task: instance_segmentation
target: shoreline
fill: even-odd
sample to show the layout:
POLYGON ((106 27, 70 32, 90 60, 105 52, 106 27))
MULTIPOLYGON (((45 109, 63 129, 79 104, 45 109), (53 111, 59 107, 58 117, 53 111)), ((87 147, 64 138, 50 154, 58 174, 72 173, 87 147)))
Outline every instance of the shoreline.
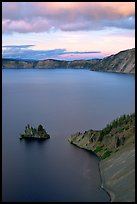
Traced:
POLYGON ((85 150, 83 151, 87 151, 95 155, 98 159, 98 167, 100 178, 100 183, 99 187, 104 191, 105 191, 106 194, 108 194, 110 201, 107 202, 113 202, 113 197, 115 197, 114 193, 108 189, 105 185, 105 180, 102 174, 101 164, 101 160, 100 162, 98 155, 92 151, 87 149, 83 147, 78 146, 76 143, 71 143, 69 139, 69 141, 70 143, 75 146, 79 148, 85 150))
POLYGON ((99 167, 99 171, 101 183, 100 188, 101 186, 101 190, 102 189, 107 193, 110 198, 110 202, 114 202, 113 201, 115 197, 115 194, 113 193, 114 192, 109 189, 108 188, 105 183, 105 180, 102 174, 101 166, 101 162, 99 160, 99 165, 98 165, 99 167))
POLYGON ((134 194, 135 188, 135 172, 134 174, 135 168, 135 149, 134 144, 132 144, 125 148, 116 154, 116 153, 110 157, 104 160, 99 161, 99 169, 101 177, 101 188, 105 190, 109 195, 111 199, 110 198, 110 202, 134 202, 135 200, 135 192, 134 194))
MULTIPOLYGON (((111 156, 103 160, 99 160, 98 163, 100 178, 100 188, 106 192, 110 198, 110 201, 107 202, 135 202, 135 173, 134 175, 135 167, 135 148, 134 144, 131 144, 117 152, 111 156)), ((70 143, 77 147, 78 147, 87 151, 93 153, 99 158, 98 155, 93 152, 89 149, 84 148, 79 146, 75 143, 70 143)))
POLYGON ((99 131, 91 129, 82 133, 78 132, 70 136, 69 141, 73 144, 79 147, 90 151, 95 153, 98 158, 98 166, 100 177, 100 187, 108 194, 110 198, 110 202, 135 202, 135 112, 130 115, 125 115, 121 116, 115 120, 114 120, 99 132, 99 131))

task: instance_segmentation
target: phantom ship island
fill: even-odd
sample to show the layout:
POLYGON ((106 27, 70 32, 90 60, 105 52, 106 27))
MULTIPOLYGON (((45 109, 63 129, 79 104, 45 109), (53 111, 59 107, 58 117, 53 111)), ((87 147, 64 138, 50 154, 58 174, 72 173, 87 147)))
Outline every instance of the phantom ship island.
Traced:
POLYGON ((48 135, 46 131, 41 124, 39 125, 37 129, 32 127, 28 124, 25 128, 25 129, 24 133, 20 134, 20 139, 24 139, 22 138, 27 139, 41 139, 39 140, 44 139, 49 139, 50 137, 49 133, 48 135))

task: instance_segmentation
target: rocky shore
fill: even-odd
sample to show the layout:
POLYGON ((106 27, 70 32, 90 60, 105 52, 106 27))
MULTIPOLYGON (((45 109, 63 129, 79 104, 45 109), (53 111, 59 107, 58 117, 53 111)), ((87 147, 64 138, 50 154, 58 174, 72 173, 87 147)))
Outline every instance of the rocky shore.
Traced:
POLYGON ((111 157, 101 161, 100 164, 100 169, 102 180, 102 187, 109 193, 111 198, 111 202, 135 202, 135 148, 134 144, 132 145, 130 145, 122 150, 118 152, 116 152, 116 154, 111 157))
POLYGON ((113 121, 102 130, 90 130, 83 133, 78 132, 72 135, 68 139, 70 143, 87 150, 92 151, 98 155, 100 161, 99 163, 99 167, 101 175, 102 182, 100 183, 102 188, 109 193, 112 202, 135 202, 135 114, 130 115, 124 115, 117 119, 113 121))

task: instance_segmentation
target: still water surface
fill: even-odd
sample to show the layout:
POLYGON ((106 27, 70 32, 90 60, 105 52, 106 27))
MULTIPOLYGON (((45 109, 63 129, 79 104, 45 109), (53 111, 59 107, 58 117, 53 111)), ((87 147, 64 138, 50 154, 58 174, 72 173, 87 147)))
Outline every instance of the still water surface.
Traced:
POLYGON ((96 156, 88 152, 71 145, 68 141, 68 137, 72 134, 78 131, 84 132, 89 129, 101 129, 108 123, 117 117, 125 113, 131 113, 135 111, 135 83, 134 76, 125 74, 105 73, 94 72, 87 70, 78 69, 78 70, 73 69, 65 70, 67 69, 35 70, 31 69, 25 70, 21 69, 15 70, 2 70, 2 195, 3 201, 40 201, 76 201, 105 202, 109 201, 109 197, 106 192, 100 188, 100 177, 98 169, 98 160, 96 156), (38 126, 41 122, 51 137, 50 139, 42 142, 38 141, 19 141, 19 135, 28 123, 33 126, 38 126))

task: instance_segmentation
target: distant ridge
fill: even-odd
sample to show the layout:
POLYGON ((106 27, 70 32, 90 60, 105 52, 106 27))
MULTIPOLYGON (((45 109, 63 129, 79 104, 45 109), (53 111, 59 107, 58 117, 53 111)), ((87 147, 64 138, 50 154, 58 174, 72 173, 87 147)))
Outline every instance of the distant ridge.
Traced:
POLYGON ((14 58, 3 58, 3 60, 9 60, 13 61, 12 60, 17 61, 21 61, 32 62, 37 61, 39 60, 32 59, 28 59, 14 58))
POLYGON ((93 65, 91 69, 96 71, 117 72, 131 73, 135 73, 135 48, 134 48, 118 52, 117 54, 106 57, 99 61, 98 63, 93 65))
POLYGON ((126 50, 125 50, 118 53, 114 55, 109 56, 102 59, 81 60, 68 61, 62 60, 49 59, 43 60, 34 60, 28 59, 24 60, 18 59, 9 59, 3 58, 2 61, 2 68, 76 68, 89 69, 92 71, 111 72, 133 73, 135 73, 135 48, 130 49, 126 50))

